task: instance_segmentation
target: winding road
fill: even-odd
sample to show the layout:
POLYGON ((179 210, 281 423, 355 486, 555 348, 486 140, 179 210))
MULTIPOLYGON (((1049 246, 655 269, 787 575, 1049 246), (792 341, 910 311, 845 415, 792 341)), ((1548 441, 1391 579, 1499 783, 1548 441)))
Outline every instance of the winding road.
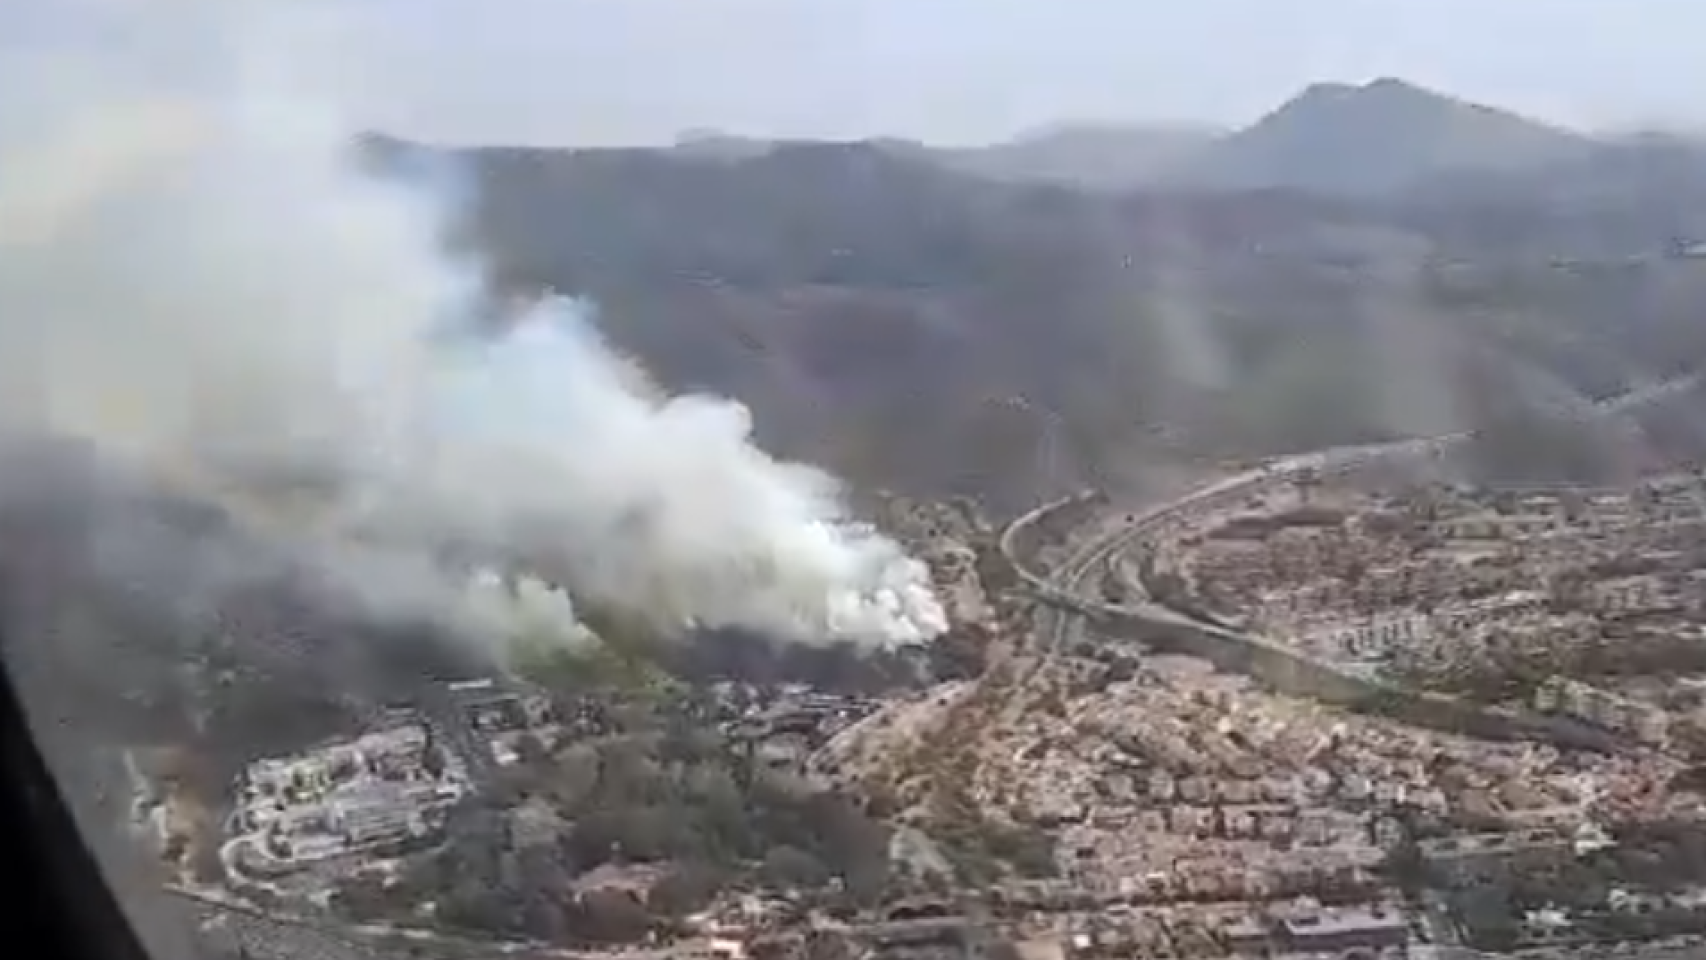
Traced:
MULTIPOLYGON (((1437 456, 1473 438, 1471 431, 1378 444, 1344 446, 1278 458, 1254 469, 1212 482, 1130 517, 1110 531, 1081 545, 1055 570, 1036 570, 1020 556, 1019 542, 1025 530, 1065 507, 1084 504, 1084 494, 1044 505, 1014 521, 1002 535, 1001 547, 1029 590, 1052 601, 1040 611, 1038 627, 1044 642, 1042 662, 1071 645, 1084 631, 1086 618, 1072 612, 1153 616, 1159 619, 1191 619, 1144 598, 1134 604, 1114 605, 1087 597, 1087 586, 1109 559, 1126 552, 1183 512, 1212 502, 1246 497, 1271 484, 1288 483, 1302 475, 1345 473, 1382 460, 1437 456)), ((380 960, 418 952, 471 956, 484 954, 551 953, 530 945, 507 943, 463 946, 428 935, 411 951, 372 942, 377 932, 271 913, 234 900, 172 889, 173 895, 204 929, 216 928, 250 957, 278 960, 380 960)), ((1650 403, 1678 396, 1698 385, 1705 374, 1672 379, 1595 403, 1600 415, 1616 417, 1650 403)), ((469 749, 467 729, 435 710, 441 734, 477 760, 483 751, 469 749)), ((416 931, 392 930, 392 937, 406 937, 416 931)), ((490 770, 474 769, 476 778, 490 770)))
MULTIPOLYGON (((1215 502, 1248 497, 1269 485, 1288 483, 1304 475, 1346 473, 1382 461, 1438 457, 1471 440, 1476 433, 1468 431, 1433 437, 1424 437, 1386 443, 1343 446, 1287 456, 1194 489, 1180 497, 1137 514, 1113 530, 1082 545, 1056 570, 1037 570, 1020 557, 1020 542, 1026 530, 1066 507, 1082 505, 1087 496, 1082 494, 1045 504, 1014 521, 1003 534, 1000 546, 1030 591, 1049 601, 1042 632, 1046 650, 1051 652, 1069 646, 1084 630, 1085 617, 1073 613, 1138 616, 1164 621, 1196 619, 1142 597, 1137 603, 1111 604, 1085 595, 1084 586, 1107 559, 1124 553, 1182 513, 1215 502)), ((1706 374, 1690 374, 1600 400, 1592 406, 1601 416, 1620 417, 1647 405, 1681 395, 1698 386, 1706 374)), ((1273 641, 1248 635, 1247 641, 1266 645, 1273 641)))

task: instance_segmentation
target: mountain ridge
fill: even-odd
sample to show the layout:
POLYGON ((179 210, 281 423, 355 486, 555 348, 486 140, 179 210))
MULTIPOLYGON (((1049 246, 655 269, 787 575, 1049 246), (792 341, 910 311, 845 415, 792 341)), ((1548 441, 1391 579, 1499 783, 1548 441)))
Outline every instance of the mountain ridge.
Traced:
MULTIPOLYGON (((1030 182, 1109 192, 1142 189, 1238 190, 1281 189, 1363 198, 1424 188, 1433 180, 1584 162, 1602 152, 1664 144, 1700 149, 1700 138, 1652 130, 1593 135, 1393 77, 1382 77, 1362 83, 1322 82, 1309 85, 1247 125, 1230 129, 1187 123, 1061 123, 1020 133, 1008 139, 979 146, 942 146, 893 137, 861 141, 906 158, 931 162, 955 171, 1004 182, 1030 182)), ((671 149, 696 158, 749 159, 792 140, 772 140, 701 130, 684 134, 671 149)))
MULTIPOLYGON (((1455 188, 1412 207, 1297 191, 1098 191, 969 175, 879 142, 773 144, 757 154, 698 156, 672 149, 480 148, 443 152, 391 142, 405 169, 455 163, 472 188, 461 232, 501 291, 553 289, 595 301, 602 331, 619 352, 640 360, 665 388, 730 395, 752 408, 759 439, 782 454, 822 464, 856 483, 923 496, 970 495, 1001 512, 1080 484, 1139 487, 1152 465, 1266 455, 1337 443, 1384 440, 1417 428, 1403 410, 1473 380, 1461 426, 1482 422, 1481 410, 1525 409, 1516 368, 1537 363, 1596 395, 1622 387, 1599 370, 1661 371, 1706 353, 1687 306, 1706 286, 1706 270, 1666 258, 1678 211, 1619 189, 1605 202, 1572 209, 1543 194, 1533 207, 1510 189, 1487 195, 1455 188), (1552 261, 1584 235, 1602 240, 1587 269, 1561 271, 1552 261), (1425 347, 1435 367, 1405 357, 1425 347)), ((1693 213, 1706 225, 1706 190, 1693 213)), ((1580 177, 1609 175, 1590 163, 1580 177)))
POLYGON ((1502 109, 1456 98, 1388 76, 1360 85, 1325 83, 1312 85, 1250 125, 1213 142, 1168 178, 1176 185, 1221 189, 1286 188, 1353 196, 1389 194, 1415 187, 1434 177, 1457 172, 1506 170, 1568 160, 1588 154, 1602 144, 1596 139, 1502 109))
MULTIPOLYGON (((1706 342, 1688 306, 1706 293, 1706 268, 1678 253, 1706 235, 1706 166, 1691 143, 1646 137, 1603 143, 1576 134, 1520 128, 1513 166, 1442 173, 1427 164, 1382 172, 1383 184, 1425 174, 1424 185, 1381 194, 1310 184, 1214 189, 1166 181, 1109 190, 1060 177, 988 176, 907 140, 769 142, 701 134, 684 148, 559 150, 497 147, 444 150, 376 137, 367 153, 400 172, 454 165, 470 188, 458 233, 502 291, 557 290, 597 302, 601 328, 619 352, 639 359, 665 388, 723 393, 750 406, 761 441, 782 454, 823 464, 855 482, 923 496, 972 495, 1000 512, 1080 484, 1141 487, 1151 465, 1258 456, 1424 430, 1406 408, 1448 410, 1437 393, 1458 393, 1464 427, 1524 409, 1544 420, 1550 399, 1513 397, 1542 378, 1512 374, 1534 366, 1595 397, 1706 360, 1706 342)), ((1490 114, 1389 83, 1374 96, 1434 117, 1431 129, 1490 114)), ((1367 101, 1364 87, 1316 90, 1314 100, 1367 101)), ((1507 447, 1540 432, 1511 427, 1507 447)))

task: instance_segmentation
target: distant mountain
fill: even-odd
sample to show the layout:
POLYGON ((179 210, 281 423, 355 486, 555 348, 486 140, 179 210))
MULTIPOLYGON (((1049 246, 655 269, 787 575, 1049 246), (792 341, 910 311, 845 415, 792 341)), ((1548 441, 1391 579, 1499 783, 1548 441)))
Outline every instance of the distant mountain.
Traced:
POLYGON ((1039 182, 1096 189, 1127 189, 1150 183, 1161 173, 1179 166, 1222 134, 1213 128, 1184 126, 1107 126, 1071 125, 1032 133, 1004 143, 984 147, 928 150, 923 156, 961 171, 998 180, 1039 182))
MULTIPOLYGON (((1282 189, 1349 198, 1391 196, 1425 184, 1440 183, 1451 189, 1467 178, 1585 162, 1607 149, 1650 149, 1659 136, 1593 138, 1491 107, 1450 96, 1388 77, 1362 85, 1324 83, 1312 85, 1252 125, 1230 132, 1190 125, 1063 125, 984 147, 948 148, 894 140, 872 142, 889 153, 997 181, 1038 183, 1094 190, 1165 188, 1222 191, 1282 189)), ((753 155, 759 142, 718 136, 694 140, 693 156, 753 155)))
POLYGON ((696 159, 715 160, 743 160, 761 156, 775 147, 775 142, 766 139, 727 134, 712 130, 694 130, 681 134, 670 149, 679 155, 696 159))
POLYGON ((1457 255, 1480 262, 1547 259, 1557 264, 1652 259, 1706 241, 1706 145, 1683 137, 1655 134, 1606 141, 1589 150, 1550 162, 1503 170, 1454 171, 1433 176, 1396 199, 1400 220, 1457 251, 1457 255))
MULTIPOLYGON (((1289 190, 1350 199, 1390 198, 1418 190, 1439 194, 1461 190, 1492 197, 1507 189, 1506 180, 1543 169, 1560 184, 1575 179, 1567 170, 1586 167, 1588 181, 1600 182, 1597 167, 1626 168, 1646 157, 1674 157, 1700 149, 1694 140, 1659 134, 1590 136, 1391 78, 1361 84, 1320 83, 1310 86, 1250 126, 1229 132, 1206 126, 1065 124, 980 147, 947 147, 894 138, 860 141, 861 146, 995 182, 1044 184, 1103 192, 1149 188, 1215 191, 1289 190)), ((743 161, 761 157, 782 146, 809 147, 814 141, 774 140, 701 130, 685 133, 667 152, 693 160, 743 161)))
POLYGON ((1600 144, 1591 138, 1494 108, 1461 100, 1388 77, 1360 86, 1332 83, 1315 84, 1251 126, 1221 138, 1169 173, 1169 181, 1194 187, 1220 189, 1281 188, 1350 196, 1367 196, 1395 192, 1450 171, 1497 171, 1562 162, 1591 153, 1600 144))
MULTIPOLYGON (((1251 125, 1231 132, 1204 125, 1062 124, 982 147, 950 147, 897 138, 839 141, 761 138, 705 129, 686 132, 663 153, 693 161, 753 161, 781 148, 858 147, 999 183, 1048 185, 1102 192, 1141 189, 1235 192, 1287 190, 1349 200, 1420 198, 1424 205, 1445 197, 1473 205, 1498 201, 1512 190, 1567 212, 1610 191, 1613 204, 1643 190, 1663 196, 1680 187, 1693 199, 1698 157, 1706 156, 1706 137, 1639 131, 1591 136, 1388 77, 1364 84, 1318 83, 1309 87, 1251 125)), ((1699 229, 1690 221, 1678 230, 1698 240, 1699 229)))
POLYGON ((1085 483, 1129 483, 1177 457, 1244 457, 1462 425, 1496 423, 1524 436, 1527 412, 1546 418, 1567 388, 1597 396, 1706 362, 1706 335, 1694 307, 1706 293, 1706 266, 1666 253, 1694 235, 1678 227, 1706 219, 1705 165, 1671 141, 1591 145, 1587 152, 1527 168, 1523 176, 1416 174, 1432 186, 1372 199, 1299 189, 1101 192, 963 173, 925 146, 896 140, 835 144, 701 138, 685 147, 624 150, 473 149, 446 151, 370 138, 368 159, 401 174, 457 166, 474 189, 458 239, 478 249, 499 289, 552 288, 591 297, 608 338, 670 388, 711 390, 745 400, 766 443, 866 484, 926 495, 969 494, 996 508, 1018 508, 1046 492, 1085 483))
MULTIPOLYGON (((905 160, 923 162, 998 182, 1051 184, 1097 190, 1119 190, 1142 186, 1186 160, 1191 154, 1213 142, 1223 132, 1209 127, 1171 126, 1112 126, 1066 125, 1023 135, 1011 140, 985 146, 945 147, 899 138, 877 138, 857 143, 905 160)), ((832 141, 774 140, 708 131, 691 131, 680 136, 669 149, 674 155, 696 160, 751 160, 784 146, 831 145, 832 141)))

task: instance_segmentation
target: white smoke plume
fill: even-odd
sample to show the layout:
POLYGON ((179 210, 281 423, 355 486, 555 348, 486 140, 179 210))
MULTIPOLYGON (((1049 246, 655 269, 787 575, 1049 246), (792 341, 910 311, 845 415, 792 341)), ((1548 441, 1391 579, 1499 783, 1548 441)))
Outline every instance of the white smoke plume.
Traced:
POLYGON ((656 398, 601 343, 581 302, 543 302, 501 341, 443 335, 475 309, 474 273, 441 252, 436 204, 366 177, 353 167, 354 128, 314 83, 350 76, 322 58, 325 23, 297 19, 291 5, 81 0, 18 0, 30 49, 0 48, 0 425, 10 434, 87 440, 108 458, 235 502, 273 542, 312 556, 326 581, 379 615, 439 616, 490 635, 549 620, 573 634, 573 607, 539 579, 499 580, 447 556, 515 560, 587 598, 669 625, 746 626, 785 636, 889 643, 925 640, 945 627, 925 571, 887 539, 844 523, 836 484, 813 469, 777 462, 751 444, 745 409, 711 397, 656 398))

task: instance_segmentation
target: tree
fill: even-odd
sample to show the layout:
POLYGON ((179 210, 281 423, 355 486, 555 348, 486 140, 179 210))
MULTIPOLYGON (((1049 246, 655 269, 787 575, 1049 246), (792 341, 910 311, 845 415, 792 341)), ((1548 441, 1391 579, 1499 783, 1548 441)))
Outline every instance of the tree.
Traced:
POLYGON ((675 866, 652 886, 647 901, 648 907, 656 914, 679 918, 707 907, 726 879, 708 865, 688 863, 675 866))
POLYGON ((446 771, 447 763, 443 748, 438 744, 429 729, 428 737, 422 748, 421 757, 421 767, 429 776, 435 779, 442 778, 446 771))
POLYGON ((367 874, 357 874, 341 879, 337 884, 332 897, 332 903, 335 909, 347 917, 358 922, 366 922, 387 917, 391 904, 381 882, 367 874))
POLYGON ((787 889, 809 889, 821 886, 829 880, 829 872, 822 862, 810 853, 793 846, 783 845, 772 848, 765 856, 760 869, 760 876, 768 884, 787 889))
POLYGON ((643 939, 652 928, 652 916, 633 895, 621 890, 597 889, 582 894, 567 912, 569 929, 577 935, 598 943, 630 943, 643 939))
POLYGON ((540 737, 530 732, 524 732, 516 738, 514 747, 518 761, 526 766, 537 766, 549 760, 549 752, 540 737))
POLYGON ((846 936, 833 931, 815 930, 808 934, 803 945, 802 960, 852 960, 856 955, 853 945, 846 936))
POLYGON ((485 877, 464 877, 454 882, 439 900, 438 916, 445 924, 471 930, 504 933, 522 933, 522 924, 512 906, 520 901, 508 891, 503 891, 491 886, 485 877))
POLYGON ((1465 931, 1470 945, 1484 951, 1502 952, 1514 948, 1521 934, 1509 893, 1501 887, 1484 886, 1454 894, 1452 904, 1465 931))

